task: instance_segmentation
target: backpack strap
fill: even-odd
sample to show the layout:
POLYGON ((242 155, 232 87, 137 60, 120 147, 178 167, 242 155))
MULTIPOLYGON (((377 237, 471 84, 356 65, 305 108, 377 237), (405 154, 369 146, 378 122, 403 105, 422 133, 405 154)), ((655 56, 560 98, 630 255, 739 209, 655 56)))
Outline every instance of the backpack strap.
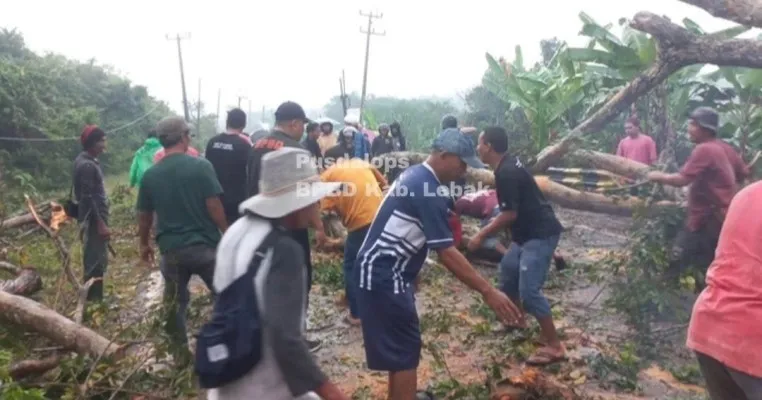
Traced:
POLYGON ((274 246, 279 238, 284 234, 283 228, 273 223, 272 224, 272 228, 257 249, 254 254, 247 270, 246 274, 253 278, 259 270, 259 267, 266 256, 269 249, 274 246))

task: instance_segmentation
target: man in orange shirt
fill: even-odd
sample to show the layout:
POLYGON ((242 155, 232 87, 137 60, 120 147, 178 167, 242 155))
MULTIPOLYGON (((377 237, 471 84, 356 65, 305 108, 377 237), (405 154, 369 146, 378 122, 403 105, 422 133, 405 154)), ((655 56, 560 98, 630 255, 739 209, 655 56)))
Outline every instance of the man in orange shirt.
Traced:
POLYGON ((762 236, 762 182, 757 182, 740 191, 733 199, 727 212, 718 243, 715 258, 707 273, 706 287, 695 303, 688 332, 687 346, 695 351, 712 400, 762 400, 762 248, 759 243, 762 236))
POLYGON ((334 211, 338 213, 348 232, 344 245, 344 259, 343 268, 345 284, 345 291, 350 310, 350 314, 347 320, 351 325, 359 325, 360 321, 356 302, 355 291, 358 285, 351 282, 355 260, 371 224, 383 200, 383 191, 387 189, 388 182, 378 170, 366 161, 358 159, 339 158, 336 162, 321 174, 321 182, 345 182, 344 189, 321 200, 321 210, 326 211, 334 211))

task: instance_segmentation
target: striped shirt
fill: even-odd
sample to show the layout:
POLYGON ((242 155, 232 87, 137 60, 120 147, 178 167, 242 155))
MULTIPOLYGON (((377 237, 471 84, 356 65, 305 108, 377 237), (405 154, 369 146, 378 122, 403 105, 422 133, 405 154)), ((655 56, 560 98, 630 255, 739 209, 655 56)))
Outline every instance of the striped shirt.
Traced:
POLYGON ((430 166, 425 163, 408 168, 392 185, 384 198, 358 254, 356 264, 360 267, 359 288, 371 291, 380 290, 392 291, 396 294, 405 292, 410 284, 414 281, 423 265, 429 250, 449 247, 453 245, 453 236, 448 223, 448 193, 439 181, 430 166))

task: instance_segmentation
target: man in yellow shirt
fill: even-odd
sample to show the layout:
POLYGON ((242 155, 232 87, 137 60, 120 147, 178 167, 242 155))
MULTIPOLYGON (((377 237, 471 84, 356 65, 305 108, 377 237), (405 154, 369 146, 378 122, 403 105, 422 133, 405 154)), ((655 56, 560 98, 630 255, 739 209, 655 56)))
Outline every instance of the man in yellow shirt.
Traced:
POLYGON ((326 211, 335 211, 342 219, 343 225, 347 228, 348 234, 344 244, 344 259, 343 268, 345 284, 345 292, 350 310, 350 314, 347 320, 351 325, 360 325, 355 295, 355 289, 358 285, 352 284, 355 260, 369 228, 384 197, 383 192, 388 188, 388 183, 384 176, 374 167, 364 160, 341 158, 321 174, 321 182, 345 182, 344 189, 321 200, 321 210, 326 211))

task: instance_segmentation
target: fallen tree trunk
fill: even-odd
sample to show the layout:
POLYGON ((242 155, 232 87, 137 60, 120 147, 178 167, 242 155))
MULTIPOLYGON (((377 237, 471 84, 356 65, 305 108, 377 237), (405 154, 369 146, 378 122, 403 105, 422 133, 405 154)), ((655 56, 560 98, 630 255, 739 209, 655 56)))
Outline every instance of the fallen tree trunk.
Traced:
MULTIPOLYGON (((535 176, 538 186, 548 200, 567 208, 606 214, 624 216, 630 216, 639 208, 644 206, 644 201, 636 197, 627 196, 619 197, 606 196, 602 194, 579 191, 554 182, 543 176, 535 176)), ((595 164, 612 170, 616 173, 629 173, 635 176, 641 176, 650 168, 646 165, 612 155, 589 151, 582 151, 579 153, 595 164)), ((477 189, 485 189, 494 187, 494 175, 491 170, 468 168, 465 177, 466 183, 477 189)), ((384 162, 396 162, 400 165, 404 164, 413 165, 426 159, 425 155, 420 153, 402 152, 383 154, 384 162)), ((672 202, 659 202, 653 208, 654 212, 663 207, 676 205, 672 202)))
POLYGON ((35 219, 31 212, 23 215, 9 218, 0 222, 0 228, 7 229, 11 229, 20 227, 26 225, 35 223, 35 219))
POLYGON ((0 318, 39 333, 57 344, 80 354, 97 357, 102 354, 107 356, 115 354, 120 347, 94 331, 63 316, 51 309, 39 303, 24 297, 0 291, 0 318))
POLYGON ((4 270, 15 275, 15 279, 4 280, 0 280, 0 291, 23 296, 29 296, 37 292, 42 289, 42 280, 35 268, 29 267, 20 268, 6 262, 0 262, 0 269, 4 270))
MULTIPOLYGON (((547 147, 541 151, 532 167, 533 172, 538 173, 544 171, 570 151, 582 135, 600 131, 607 124, 628 107, 639 97, 645 94, 668 78, 671 74, 686 66, 696 64, 712 64, 720 66, 738 66, 756 68, 762 68, 762 41, 751 39, 722 39, 709 35, 697 35, 663 17, 647 12, 638 12, 630 23, 633 28, 649 34, 655 39, 658 51, 656 61, 610 99, 599 109, 571 131, 557 143, 547 147)), ((750 0, 695 0, 687 2, 703 7, 718 6, 722 3, 729 5, 746 5, 750 8, 758 2, 750 0)))
POLYGON ((645 164, 614 155, 589 150, 581 149, 572 153, 572 155, 589 163, 596 168, 602 169, 628 178, 639 179, 645 178, 646 174, 651 170, 651 167, 645 164))
POLYGON ((747 26, 762 28, 762 8, 758 0, 679 0, 685 3, 696 6, 705 10, 714 17, 726 19, 747 26))
MULTIPOLYGON (((563 207, 577 210, 621 216, 631 216, 639 209, 645 207, 646 201, 633 196, 611 197, 596 193, 579 191, 567 187, 558 183, 552 181, 546 177, 534 177, 540 189, 548 200, 563 207)), ((653 204, 646 210, 649 215, 657 213, 667 207, 677 206, 677 203, 669 201, 661 201, 653 204)))
POLYGON ((53 201, 47 201, 34 208, 35 213, 29 212, 22 214, 10 217, 0 222, 0 229, 13 229, 36 223, 35 212, 40 219, 45 221, 54 231, 58 230, 60 225, 64 223, 68 219, 61 205, 53 201))

